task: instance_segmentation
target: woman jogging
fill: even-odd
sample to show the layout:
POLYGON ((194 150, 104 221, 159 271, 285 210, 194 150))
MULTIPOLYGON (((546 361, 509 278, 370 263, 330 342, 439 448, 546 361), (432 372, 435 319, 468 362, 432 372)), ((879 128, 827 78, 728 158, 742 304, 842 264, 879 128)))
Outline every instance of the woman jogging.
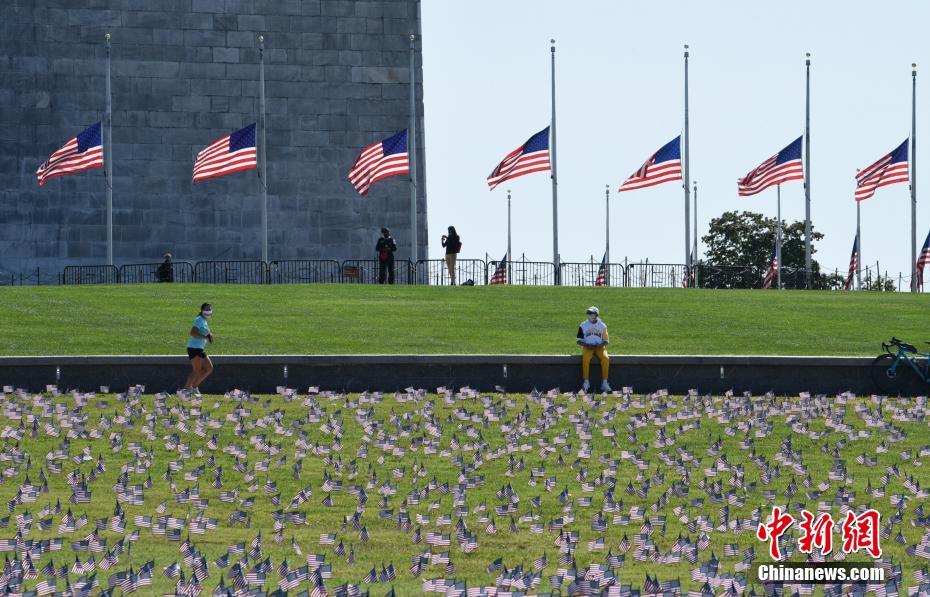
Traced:
POLYGON ((448 226, 448 234, 441 237, 442 246, 445 247, 445 259, 448 271, 451 281, 451 285, 456 285, 456 275, 455 271, 457 256, 461 249, 461 241, 459 236, 456 231, 454 226, 448 226))
POLYGON ((599 317, 599 309, 595 306, 591 306, 586 311, 587 319, 580 324, 576 337, 576 343, 582 347, 582 367, 583 381, 582 392, 588 392, 590 388, 589 374, 591 358, 596 355, 599 360, 602 379, 601 392, 611 392, 612 390, 608 382, 609 364, 609 357, 606 351, 606 347, 609 343, 607 327, 599 317))
POLYGON ((208 321, 212 315, 212 307, 210 303, 203 303, 190 331, 190 338, 187 344, 187 351, 192 369, 185 384, 185 389, 190 391, 195 396, 200 397, 199 384, 213 372, 214 368, 212 363, 205 351, 205 346, 208 341, 212 343, 214 338, 208 326, 208 321))

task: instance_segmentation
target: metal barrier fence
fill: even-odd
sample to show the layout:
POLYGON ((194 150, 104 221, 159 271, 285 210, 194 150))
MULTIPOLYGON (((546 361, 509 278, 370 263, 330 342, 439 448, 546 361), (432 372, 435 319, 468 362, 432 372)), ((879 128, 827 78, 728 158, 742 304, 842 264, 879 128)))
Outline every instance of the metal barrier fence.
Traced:
MULTIPOLYGON (((371 259, 369 260, 347 260, 342 262, 341 267, 342 283, 375 284, 379 283, 380 269, 380 264, 378 260, 371 259)), ((394 284, 408 284, 415 283, 417 279, 415 266, 408 260, 395 260, 393 269, 394 277, 394 284)), ((390 281, 390 270, 385 270, 386 283, 390 281)))
POLYGON ((62 277, 62 284, 68 285, 77 284, 115 284, 119 282, 119 271, 115 266, 107 265, 89 265, 85 266, 69 266, 65 267, 62 277))
POLYGON ((119 282, 126 284, 153 283, 189 283, 194 281, 194 269, 192 264, 188 262, 171 262, 171 269, 162 269, 163 263, 127 264, 119 267, 119 282))
MULTIPOLYGON (((58 284, 130 284, 168 282, 186 283, 274 284, 297 283, 344 283, 375 284, 379 282, 379 261, 372 259, 358 260, 283 260, 266 263, 259 261, 228 261, 174 262, 169 280, 158 274, 161 263, 129 264, 118 267, 103 265, 69 265, 58 277, 58 284)), ((641 262, 629 264, 608 263, 605 286, 620 288, 668 288, 695 287, 695 279, 683 264, 664 264, 641 262)), ((697 287, 708 289, 760 289, 766 270, 755 266, 716 266, 700 263, 690 270, 697 274, 697 287)), ((444 259, 418 261, 398 260, 394 263, 394 284, 447 285, 450 281, 444 259)), ((556 271, 553 263, 530 261, 522 257, 508 264, 508 283, 512 285, 556 285, 556 271)), ((559 284, 574 287, 596 286, 600 263, 593 261, 560 263, 559 284)), ((478 259, 465 259, 456 261, 457 284, 471 280, 477 285, 487 284, 497 268, 498 262, 478 259)), ((901 274, 894 276, 874 274, 865 266, 862 273, 862 290, 895 290, 908 290, 909 280, 901 274)), ((812 288, 841 290, 845 279, 845 273, 837 269, 831 272, 813 271, 810 276, 812 288)), ((806 289, 808 272, 802 268, 783 268, 781 277, 783 289, 806 289)), ((0 285, 55 283, 55 278, 41 279, 39 269, 26 275, 0 273, 0 285)))
MULTIPOLYGON (((512 285, 555 285, 555 267, 553 263, 547 262, 539 262, 527 261, 524 255, 523 259, 511 261, 508 265, 508 283, 512 285)), ((488 281, 492 277, 497 267, 498 261, 488 261, 485 270, 488 281)))
POLYGON ((337 283, 342 282, 341 263, 335 260, 284 260, 280 261, 272 261, 269 265, 269 279, 271 284, 302 283, 337 283))
POLYGON ((627 265, 627 287, 640 288, 667 288, 682 287, 689 281, 686 277, 686 266, 679 264, 666 264, 637 263, 627 265))
POLYGON ((197 263, 194 268, 194 280, 199 283, 251 284, 263 284, 268 283, 267 277, 268 269, 266 264, 262 261, 202 261, 197 263))
MULTIPOLYGON (((560 264, 560 281, 562 286, 596 286, 601 266, 600 262, 564 262, 560 264)), ((622 287, 626 286, 626 267, 622 264, 606 264, 603 286, 622 287)))
MULTIPOLYGON (((416 279, 424 284, 441 286, 452 284, 444 258, 434 260, 421 260, 416 263, 416 279)), ((475 285, 483 285, 487 283, 486 273, 487 265, 484 260, 476 259, 458 259, 455 266, 456 283, 460 285, 471 279, 475 285)))

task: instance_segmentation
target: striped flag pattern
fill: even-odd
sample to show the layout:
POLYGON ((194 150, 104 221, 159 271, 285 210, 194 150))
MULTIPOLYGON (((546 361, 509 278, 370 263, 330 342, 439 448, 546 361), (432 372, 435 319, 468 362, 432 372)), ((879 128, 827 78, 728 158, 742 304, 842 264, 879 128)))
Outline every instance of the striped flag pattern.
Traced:
POLYGON ((927 237, 919 255, 916 265, 916 272, 918 287, 922 289, 923 287, 923 277, 924 269, 930 262, 930 232, 927 237))
POLYGON ((499 261, 493 274, 489 281, 489 285, 505 285, 508 283, 507 274, 507 265, 508 255, 505 253, 504 257, 499 261))
POLYGON ((762 289, 770 289, 777 277, 777 273, 780 266, 777 255, 777 243, 773 248, 772 258, 768 269, 764 277, 762 285, 762 289))
POLYGON ((803 180, 803 167, 801 155, 803 135, 776 154, 765 161, 742 178, 738 179, 738 194, 742 197, 754 195, 772 186, 793 180, 803 180))
POLYGON ((607 279, 606 281, 607 274, 607 253, 605 252, 599 267, 596 278, 595 282, 595 286, 607 286, 607 279))
POLYGON ((546 128, 530 137, 525 143, 511 152, 498 164, 486 179, 491 191, 502 182, 528 174, 550 170, 549 141, 549 127, 546 128))
POLYGON ((100 121, 84 130, 51 155, 39 168, 36 173, 38 181, 40 186, 44 185, 47 179, 72 174, 89 169, 103 166, 102 128, 100 121))
POLYGON ((360 195, 366 195, 372 184, 386 178, 399 175, 409 174, 409 161, 407 128, 394 135, 367 147, 360 154, 348 175, 349 181, 360 195))
POLYGON ((193 182, 223 176, 248 169, 256 168, 257 164, 256 135, 256 125, 253 123, 231 134, 221 138, 199 152, 196 158, 193 169, 193 182))
MULTIPOLYGON (((844 290, 852 290, 855 275, 858 270, 859 262, 859 236, 857 232, 855 237, 850 259, 848 274, 844 284, 844 290)), ((928 237, 928 242, 930 242, 930 237, 928 237)))
POLYGON ((892 184, 908 182, 909 178, 908 171, 908 154, 909 140, 905 141, 891 152, 861 171, 856 176, 857 186, 855 192, 855 200, 861 201, 872 197, 878 188, 892 184))
POLYGON ((652 186, 671 181, 682 179, 681 156, 681 137, 679 136, 663 146, 654 154, 620 186, 619 192, 634 190, 652 186))

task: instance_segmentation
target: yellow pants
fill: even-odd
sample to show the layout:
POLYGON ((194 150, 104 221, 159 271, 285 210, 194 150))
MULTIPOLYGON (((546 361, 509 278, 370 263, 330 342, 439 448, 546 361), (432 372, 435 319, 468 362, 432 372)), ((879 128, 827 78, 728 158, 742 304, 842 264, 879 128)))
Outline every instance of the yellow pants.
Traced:
POLYGON ((596 355, 599 360, 601 371, 602 380, 608 379, 609 365, 609 357, 604 346, 592 347, 582 346, 582 367, 583 379, 589 379, 590 364, 592 356, 596 355))

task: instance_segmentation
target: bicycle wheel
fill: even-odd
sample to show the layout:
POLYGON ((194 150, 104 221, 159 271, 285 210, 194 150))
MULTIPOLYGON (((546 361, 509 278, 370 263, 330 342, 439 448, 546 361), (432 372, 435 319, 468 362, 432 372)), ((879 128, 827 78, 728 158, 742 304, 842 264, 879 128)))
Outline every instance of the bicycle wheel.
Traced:
POLYGON ((898 363, 894 371, 891 371, 891 366, 895 359, 894 355, 884 354, 877 357, 873 362, 871 368, 871 377, 876 388, 879 393, 892 396, 899 394, 909 386, 916 378, 909 364, 902 359, 898 363))

